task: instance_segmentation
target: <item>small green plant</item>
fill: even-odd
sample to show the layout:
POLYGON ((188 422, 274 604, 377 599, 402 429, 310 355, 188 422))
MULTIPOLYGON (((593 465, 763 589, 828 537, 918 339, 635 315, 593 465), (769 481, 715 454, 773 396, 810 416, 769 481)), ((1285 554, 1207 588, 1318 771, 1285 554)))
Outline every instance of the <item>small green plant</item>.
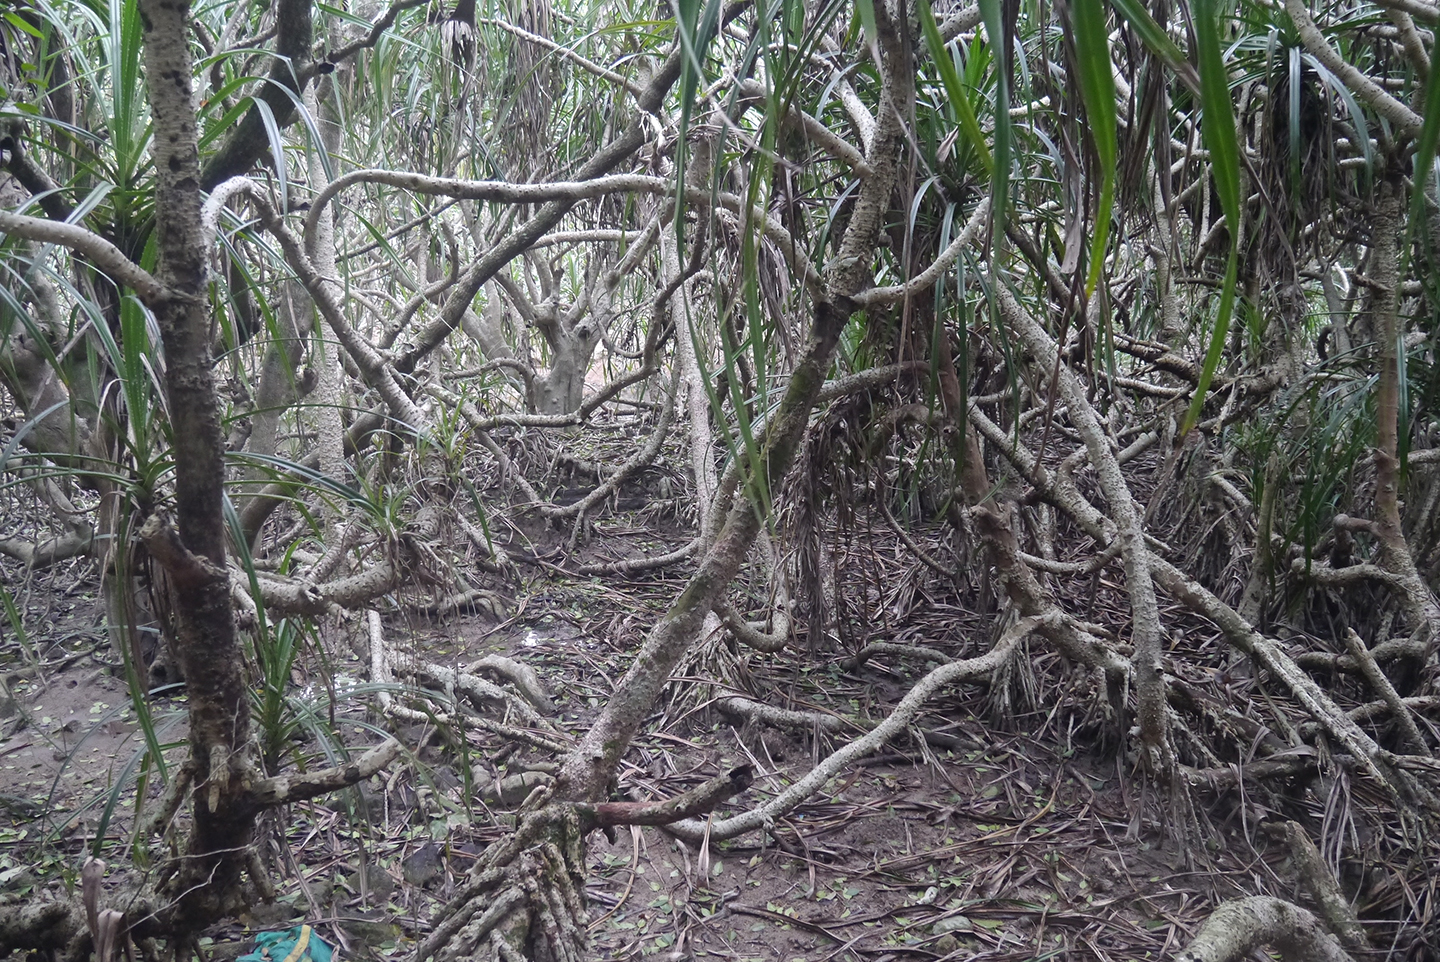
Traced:
POLYGON ((0 603, 4 608, 6 617, 13 633, 30 666, 34 669, 39 679, 43 682, 43 673, 39 655, 27 630, 21 613, 11 593, 4 585, 0 585, 0 603))

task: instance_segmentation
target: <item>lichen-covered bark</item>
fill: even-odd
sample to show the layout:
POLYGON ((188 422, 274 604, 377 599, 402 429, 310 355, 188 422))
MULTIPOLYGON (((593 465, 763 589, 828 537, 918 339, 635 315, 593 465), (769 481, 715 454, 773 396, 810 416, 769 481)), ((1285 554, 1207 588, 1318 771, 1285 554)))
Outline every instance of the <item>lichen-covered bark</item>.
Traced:
POLYGON ((165 347, 165 385, 171 414, 175 476, 175 509, 179 541, 194 563, 175 573, 178 656, 188 684, 191 754, 196 767, 193 830, 174 880, 175 901, 166 913, 182 928, 199 926, 217 916, 235 889, 253 824, 253 808, 240 792, 241 762, 249 742, 249 707, 240 673, 240 653, 232 615, 222 511, 224 438, 213 377, 196 124, 191 89, 192 63, 187 43, 191 5, 183 0, 140 0, 147 85, 152 112, 156 195, 157 275, 165 294, 153 305, 165 347))
POLYGON ((1275 947, 1285 962, 1353 962, 1334 937, 1327 933, 1316 917, 1309 911, 1279 899, 1258 896, 1222 903, 1204 924, 1194 940, 1177 957, 1177 962, 1230 962, 1248 957, 1253 950, 1268 945, 1275 947))
POLYGON ((1403 328, 1398 315, 1400 291, 1398 235, 1405 230, 1404 192, 1398 184, 1389 182, 1382 186, 1371 241, 1370 271, 1374 293, 1369 308, 1379 341, 1379 379, 1377 396, 1376 489, 1376 530, 1381 544, 1383 566, 1398 578, 1400 600, 1418 637, 1428 640, 1428 653, 1432 658, 1440 639, 1440 602, 1420 574, 1403 530, 1400 505, 1399 424, 1399 360, 1397 349, 1403 328))

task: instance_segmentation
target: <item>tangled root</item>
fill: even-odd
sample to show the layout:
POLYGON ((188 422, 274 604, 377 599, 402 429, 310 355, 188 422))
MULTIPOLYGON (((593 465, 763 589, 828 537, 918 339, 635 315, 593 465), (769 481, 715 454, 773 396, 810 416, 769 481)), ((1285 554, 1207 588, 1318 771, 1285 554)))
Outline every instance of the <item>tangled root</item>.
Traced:
POLYGON ((576 808, 555 802, 523 816, 515 834, 489 848, 460 892, 436 914, 432 933, 416 954, 417 962, 433 957, 439 962, 473 958, 509 962, 526 959, 538 962, 582 962, 588 946, 586 931, 588 918, 583 899, 585 858, 584 834, 576 808))

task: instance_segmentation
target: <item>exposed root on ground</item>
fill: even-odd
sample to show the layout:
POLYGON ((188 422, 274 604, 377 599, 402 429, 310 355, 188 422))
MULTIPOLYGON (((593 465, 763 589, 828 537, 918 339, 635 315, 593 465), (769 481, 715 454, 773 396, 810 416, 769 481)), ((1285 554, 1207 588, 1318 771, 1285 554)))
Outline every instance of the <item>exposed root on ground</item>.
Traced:
POLYGON ((1273 946, 1285 962, 1354 962, 1350 956, 1312 913, 1289 902, 1271 897, 1255 896, 1227 902, 1219 906, 1205 923, 1193 941, 1177 957, 1177 962, 1233 962, 1246 958, 1253 951, 1265 946, 1273 946))

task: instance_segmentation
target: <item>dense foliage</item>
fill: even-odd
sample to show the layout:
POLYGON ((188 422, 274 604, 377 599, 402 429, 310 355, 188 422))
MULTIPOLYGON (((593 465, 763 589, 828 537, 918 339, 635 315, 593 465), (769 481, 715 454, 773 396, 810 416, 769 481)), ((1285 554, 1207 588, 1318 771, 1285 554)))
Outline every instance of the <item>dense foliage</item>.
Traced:
MULTIPOLYGON (((568 959, 585 953, 585 838, 600 826, 665 823, 707 845, 767 827, 859 757, 904 734, 932 695, 961 680, 988 680, 1000 714, 1023 697, 1026 644, 1062 653, 1076 731, 1129 761, 1168 838, 1201 853, 1210 802, 1242 789, 1298 821, 1295 852, 1326 852, 1329 867, 1384 864, 1408 893, 1360 926, 1353 907, 1365 872, 1311 872, 1314 914, 1265 893, 1221 908, 1187 952, 1228 960, 1268 942, 1318 958, 1392 948, 1419 958, 1440 939, 1434 910, 1440 557, 1440 199, 1434 162, 1440 115, 1431 0, 982 3, 601 3, 313 4, 309 1, 23 0, 0 15, 0 381, 7 410, 2 482, 48 511, 44 525, 0 531, 0 551, 32 568, 88 556, 102 580, 110 641, 144 709, 142 676, 188 686, 189 753, 134 834, 166 867, 137 884, 130 934, 168 939, 178 958, 199 931, 272 891, 256 837, 265 811, 359 783, 395 760, 402 724, 481 725, 485 738, 556 756, 504 843, 494 843, 420 949, 421 956, 568 959), (701 827, 693 819, 749 786, 749 773, 725 772, 667 807, 609 798, 619 763, 680 669, 743 687, 743 662, 789 649, 815 661, 916 656, 940 661, 887 716, 769 800, 701 827), (675 565, 689 578, 581 732, 561 736, 532 670, 506 657, 474 671, 400 665, 385 640, 381 612, 505 605, 530 575, 554 569, 624 579, 675 565), (994 649, 967 660, 894 644, 850 549, 894 534, 911 567, 990 620, 994 649), (286 688, 325 619, 350 618, 370 649, 370 684, 344 694, 368 708, 379 745, 347 743, 286 688), (627 491, 673 502, 689 543, 663 556, 605 562, 586 546, 627 491), (1307 819, 1335 783, 1355 781, 1374 801, 1345 820, 1307 819), (644 430, 613 464, 589 458, 622 411, 644 430)), ((85 951, 101 934, 78 902, 39 921, 0 905, 0 945, 85 951)), ((771 690, 727 706, 756 724, 829 724, 771 690)))

